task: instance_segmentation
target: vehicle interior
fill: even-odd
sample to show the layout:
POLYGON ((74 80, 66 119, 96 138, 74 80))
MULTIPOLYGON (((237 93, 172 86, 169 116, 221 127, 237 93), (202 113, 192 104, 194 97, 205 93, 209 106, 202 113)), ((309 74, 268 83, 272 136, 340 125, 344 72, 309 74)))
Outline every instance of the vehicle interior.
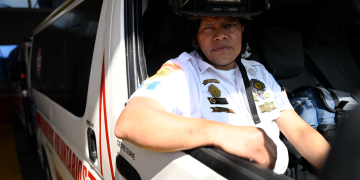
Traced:
MULTIPOLYGON (((318 86, 334 89, 359 95, 360 85, 360 2, 355 0, 269 0, 271 10, 264 12, 259 16, 253 17, 252 23, 247 24, 246 28, 250 28, 250 35, 248 42, 252 54, 246 59, 257 61, 263 64, 276 80, 289 94, 298 87, 307 86, 318 86)), ((154 75, 167 60, 178 57, 183 52, 190 52, 194 50, 184 27, 184 19, 173 13, 167 0, 142 0, 142 10, 138 14, 142 13, 142 17, 137 17, 141 23, 136 27, 127 31, 136 31, 138 37, 142 37, 143 43, 137 40, 140 51, 140 69, 146 69, 148 77, 154 75), (141 59, 146 62, 146 67, 141 66, 141 59)), ((288 179, 283 176, 274 176, 271 172, 252 163, 234 157, 220 150, 213 148, 198 148, 186 152, 228 179, 240 178, 245 179, 288 179)), ((128 41, 136 41, 130 38, 128 41)), ((136 1, 132 3, 140 3, 136 1)))
MULTIPOLYGON (((246 28, 251 28, 248 42, 252 53, 247 59, 258 61, 263 64, 279 83, 290 91, 298 87, 319 85, 347 92, 356 93, 360 85, 360 41, 360 3, 355 0, 342 1, 338 0, 294 0, 290 1, 282 0, 269 0, 270 10, 256 16, 246 28)), ((147 7, 143 15, 143 37, 148 76, 155 74, 162 64, 171 58, 175 58, 183 52, 190 52, 194 50, 187 35, 183 24, 185 20, 172 12, 166 0, 149 0, 147 7)))

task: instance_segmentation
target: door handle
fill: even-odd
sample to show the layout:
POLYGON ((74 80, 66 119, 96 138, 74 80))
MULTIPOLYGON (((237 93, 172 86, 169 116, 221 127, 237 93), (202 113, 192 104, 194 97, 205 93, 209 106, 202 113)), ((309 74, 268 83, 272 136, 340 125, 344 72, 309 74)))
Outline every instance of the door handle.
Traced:
POLYGON ((96 142, 96 138, 95 133, 92 128, 88 128, 87 132, 88 142, 88 148, 90 160, 94 163, 96 160, 98 155, 97 154, 96 142))

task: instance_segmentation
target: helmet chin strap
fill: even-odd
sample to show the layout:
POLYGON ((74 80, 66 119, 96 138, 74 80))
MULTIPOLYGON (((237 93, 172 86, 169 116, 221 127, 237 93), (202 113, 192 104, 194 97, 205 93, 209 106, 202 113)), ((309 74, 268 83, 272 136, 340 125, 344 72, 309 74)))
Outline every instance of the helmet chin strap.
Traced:
POLYGON ((241 52, 236 58, 236 59, 228 64, 224 65, 219 65, 214 63, 210 61, 209 60, 206 56, 202 51, 194 40, 192 40, 192 45, 193 43, 194 47, 197 51, 203 60, 207 63, 213 65, 220 66, 224 67, 229 65, 235 62, 236 62, 236 61, 239 57, 241 61, 241 55, 242 57, 241 52))

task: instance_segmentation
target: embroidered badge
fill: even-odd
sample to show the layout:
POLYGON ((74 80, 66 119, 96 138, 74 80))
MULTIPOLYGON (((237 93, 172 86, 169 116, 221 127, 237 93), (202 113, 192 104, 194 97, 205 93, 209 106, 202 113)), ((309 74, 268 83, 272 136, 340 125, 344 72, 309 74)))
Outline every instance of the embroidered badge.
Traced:
POLYGON ((166 76, 173 72, 173 71, 180 70, 182 69, 174 63, 170 62, 166 62, 166 63, 162 65, 162 67, 158 70, 156 74, 149 78, 147 79, 152 79, 160 77, 166 76))
POLYGON ((265 100, 265 98, 263 94, 258 94, 258 98, 259 97, 264 100, 265 100))
POLYGON ((218 98, 221 96, 221 92, 218 87, 214 86, 216 85, 211 84, 208 88, 208 90, 211 94, 213 97, 218 98))
POLYGON ((214 110, 211 112, 222 112, 231 113, 235 114, 235 112, 231 109, 220 107, 209 107, 214 110))
POLYGON ((150 85, 148 85, 146 89, 151 90, 155 89, 157 85, 158 85, 162 82, 155 82, 151 83, 150 85))
POLYGON ((270 94, 269 93, 265 93, 264 96, 265 98, 269 98, 270 96, 270 94))
POLYGON ((203 81, 203 85, 207 85, 209 83, 220 83, 219 80, 215 79, 207 79, 203 81))
POLYGON ((276 109, 276 107, 274 103, 275 102, 267 102, 263 104, 264 105, 259 106, 259 109, 261 113, 267 112, 271 112, 272 110, 276 109))
POLYGON ((251 79, 250 82, 251 88, 252 86, 252 91, 258 94, 263 94, 265 90, 265 84, 262 82, 256 79, 251 79))
POLYGON ((226 98, 214 98, 208 97, 209 102, 212 104, 228 104, 228 100, 227 102, 226 98))
POLYGON ((258 95, 256 93, 254 96, 253 94, 254 100, 254 101, 259 102, 258 97, 258 95))

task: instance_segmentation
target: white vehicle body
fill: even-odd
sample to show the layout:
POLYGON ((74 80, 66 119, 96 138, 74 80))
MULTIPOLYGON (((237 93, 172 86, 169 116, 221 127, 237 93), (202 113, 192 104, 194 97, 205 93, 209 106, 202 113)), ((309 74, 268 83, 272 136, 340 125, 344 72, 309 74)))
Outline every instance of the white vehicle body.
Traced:
MULTIPOLYGON (((132 40, 125 32, 128 27, 125 9, 132 0, 68 0, 58 8, 41 24, 34 31, 33 47, 29 72, 33 111, 36 122, 38 150, 44 165, 48 165, 48 174, 53 179, 74 179, 79 180, 92 179, 125 179, 119 171, 123 167, 116 164, 116 157, 121 156, 135 168, 141 179, 224 179, 222 176, 184 152, 161 153, 144 150, 128 142, 116 138, 114 134, 114 127, 119 116, 132 92, 139 86, 140 76, 136 71, 139 67, 139 63, 127 58, 127 42, 132 40), (90 70, 88 76, 82 79, 88 80, 88 87, 85 92, 86 96, 83 111, 76 115, 52 97, 57 92, 48 92, 49 86, 60 87, 65 80, 54 80, 50 76, 55 71, 66 74, 63 67, 55 65, 50 67, 49 63, 57 62, 58 54, 65 54, 63 60, 71 56, 59 50, 66 45, 70 38, 76 36, 76 32, 95 34, 93 50, 90 54, 90 70), (90 4, 94 3, 99 13, 98 21, 85 22, 85 26, 76 22, 71 24, 83 10, 76 10, 87 3, 90 4), (93 139, 96 145, 95 150, 97 156, 92 160, 89 151, 93 139), (60 42, 63 38, 63 44, 57 44, 53 49, 51 45, 39 45, 42 40, 51 43, 60 42), (57 34, 58 30, 64 28, 65 35, 57 34), (44 84, 36 84, 36 78, 44 84), (50 36, 42 36, 46 31, 50 36), (60 40, 55 38, 61 36, 60 40), (73 30, 75 35, 71 35, 73 30)), ((80 43, 70 47, 75 48, 85 46, 80 43)), ((81 22, 87 21, 85 17, 80 17, 81 22)), ((78 77, 66 77, 71 80, 78 77)), ((146 0, 142 4, 146 8, 146 0)), ((70 97, 69 104, 73 102, 70 97)), ((69 52, 75 53, 70 48, 69 52)), ((83 56, 80 51, 79 57, 83 56)))

